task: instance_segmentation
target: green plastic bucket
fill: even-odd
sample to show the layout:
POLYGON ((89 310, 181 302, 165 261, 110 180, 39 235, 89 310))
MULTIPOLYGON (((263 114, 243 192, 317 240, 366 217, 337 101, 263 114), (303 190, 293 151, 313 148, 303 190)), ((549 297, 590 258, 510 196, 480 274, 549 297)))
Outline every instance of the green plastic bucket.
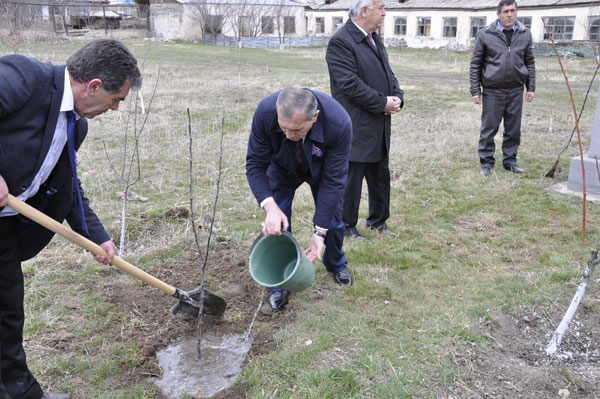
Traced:
POLYGON ((249 263, 249 268, 251 276, 259 285, 270 288, 280 288, 295 292, 302 291, 311 285, 314 280, 314 264, 307 258, 292 234, 286 231, 282 231, 282 235, 276 236, 265 236, 261 233, 254 242, 250 250, 249 263))

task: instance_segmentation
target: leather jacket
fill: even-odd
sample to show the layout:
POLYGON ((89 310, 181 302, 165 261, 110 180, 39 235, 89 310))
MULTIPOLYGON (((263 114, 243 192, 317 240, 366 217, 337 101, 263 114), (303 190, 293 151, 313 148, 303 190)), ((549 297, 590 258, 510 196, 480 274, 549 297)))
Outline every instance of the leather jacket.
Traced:
POLYGON ((533 53, 533 44, 530 30, 516 20, 516 29, 513 34, 510 47, 502 31, 497 29, 496 20, 491 25, 481 30, 477 36, 470 64, 470 90, 472 97, 481 94, 481 89, 492 91, 503 91, 515 89, 525 85, 528 92, 535 92, 535 59, 533 53))

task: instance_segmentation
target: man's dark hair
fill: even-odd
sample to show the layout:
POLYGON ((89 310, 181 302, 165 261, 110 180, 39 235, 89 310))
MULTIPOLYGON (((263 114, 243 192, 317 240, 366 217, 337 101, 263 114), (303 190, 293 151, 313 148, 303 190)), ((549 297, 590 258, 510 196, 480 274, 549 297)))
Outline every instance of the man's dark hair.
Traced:
POLYGON ((304 112, 307 120, 311 120, 317 110, 317 101, 315 96, 310 90, 293 87, 291 87, 281 90, 277 98, 276 105, 277 109, 287 118, 291 118, 293 114, 299 111, 304 112))
POLYGON ((136 59, 120 41, 109 39, 101 39, 89 43, 81 48, 71 55, 67 61, 67 68, 70 75, 74 80, 81 83, 85 83, 95 79, 100 79, 105 90, 110 93, 120 92, 127 82, 131 82, 132 88, 137 90, 141 87, 142 79, 140 72, 138 68, 136 59))
POLYGON ((497 9, 498 13, 501 13, 502 9, 503 6, 507 6, 510 5, 515 4, 515 7, 517 7, 516 0, 502 0, 498 3, 498 7, 497 9))

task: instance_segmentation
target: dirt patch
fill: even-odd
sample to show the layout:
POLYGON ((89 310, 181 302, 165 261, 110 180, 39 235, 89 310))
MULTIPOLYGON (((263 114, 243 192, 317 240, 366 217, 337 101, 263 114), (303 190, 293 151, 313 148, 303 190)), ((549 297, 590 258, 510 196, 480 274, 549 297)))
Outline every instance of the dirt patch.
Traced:
MULTIPOLYGON (((115 341, 122 342, 127 348, 136 345, 141 348, 135 359, 128 359, 128 367, 123 367, 123 373, 115 383, 114 388, 124 388, 137 383, 148 382, 149 377, 160 377, 161 371, 157 364, 156 353, 170 344, 197 336, 197 322, 188 322, 172 315, 168 310, 177 301, 168 295, 128 277, 124 277, 122 272, 114 268, 108 268, 102 271, 102 278, 98 284, 85 283, 79 288, 93 292, 127 316, 107 323, 101 331, 104 336, 115 341)), ((212 331, 220 335, 230 333, 242 333, 247 330, 263 294, 263 289, 251 279, 248 272, 247 256, 249 249, 235 244, 222 237, 216 237, 206 268, 207 289, 225 298, 228 306, 223 317, 203 316, 204 332, 212 331)), ((284 312, 274 317, 268 302, 268 294, 265 293, 263 303, 252 330, 253 342, 250 355, 258 355, 268 352, 273 346, 273 331, 277 331, 293 321, 296 313, 294 301, 289 304, 284 312)), ((145 271, 170 284, 184 290, 190 290, 200 285, 202 260, 198 259, 160 264, 145 271)), ((72 350, 84 346, 84 338, 61 330, 43 337, 42 345, 60 350, 72 350)), ((215 397, 233 399, 246 397, 242 387, 233 387, 215 397)), ((93 349, 89 349, 90 356, 94 356, 93 349)))
MULTIPOLYGON (((545 349, 571 298, 565 298, 550 307, 529 310, 518 308, 503 312, 492 309, 482 321, 481 331, 486 341, 467 344, 460 342, 452 350, 459 368, 459 374, 453 383, 435 388, 435 398, 600 398, 600 294, 596 279, 590 286, 556 356, 549 358, 545 355, 545 349)), ((95 293, 123 316, 107 321, 96 333, 130 348, 136 345, 140 348, 133 359, 130 355, 122 356, 122 374, 113 383, 115 389, 126 388, 138 383, 148 383, 149 377, 160 377, 161 370, 156 363, 156 353, 168 345, 197 335, 197 323, 184 321, 170 314, 169 309, 175 303, 175 299, 155 289, 138 282, 115 268, 106 268, 99 271, 102 277, 98 282, 82 283, 79 289, 95 293)), ((261 299, 264 290, 249 278, 247 259, 249 248, 232 242, 225 237, 217 236, 213 243, 207 266, 207 288, 226 299, 228 307, 222 318, 204 316, 204 331, 212 331, 217 334, 242 333, 246 331, 261 299)), ((293 299, 283 313, 273 316, 265 294, 263 303, 252 331, 254 339, 249 357, 264 354, 274 349, 273 333, 293 322, 300 304, 293 299)), ((189 291, 201 284, 201 259, 189 260, 160 264, 146 270, 151 274, 170 284, 189 291)), ((39 345, 48 350, 63 352, 74 351, 83 347, 91 357, 100 355, 98 346, 89 346, 89 337, 74 334, 63 328, 40 338, 39 345)), ((313 301, 326 300, 336 293, 331 282, 313 283, 308 300, 313 301)), ((242 385, 234 386, 214 396, 215 399, 246 399, 246 393, 242 385)), ((78 305, 73 305, 76 314, 82 310, 78 305)), ((76 316, 71 316, 73 324, 77 324, 76 316)), ((494 221, 486 221, 486 227, 494 221)))
POLYGON ((472 370, 448 390, 449 397, 464 398, 600 398, 600 313, 597 308, 600 303, 599 292, 591 287, 572 322, 556 355, 551 358, 546 356, 545 349, 563 315, 569 303, 563 304, 564 309, 556 305, 550 310, 528 311, 521 309, 514 309, 508 314, 495 310, 489 311, 489 321, 483 332, 489 344, 485 346, 475 345, 457 350, 461 354, 459 362, 464 370, 472 370))

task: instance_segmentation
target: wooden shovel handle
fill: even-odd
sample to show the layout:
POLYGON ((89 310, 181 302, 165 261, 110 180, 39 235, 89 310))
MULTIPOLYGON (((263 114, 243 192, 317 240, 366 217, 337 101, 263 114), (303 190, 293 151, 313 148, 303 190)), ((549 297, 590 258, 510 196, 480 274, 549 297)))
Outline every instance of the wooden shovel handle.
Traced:
MULTIPOLYGON (((106 252, 102 247, 65 226, 10 194, 9 193, 8 206, 28 218, 79 246, 96 255, 108 256, 106 252)), ((116 255, 112 260, 111 264, 134 277, 170 295, 174 295, 176 291, 174 287, 160 280, 136 267, 116 255)))

